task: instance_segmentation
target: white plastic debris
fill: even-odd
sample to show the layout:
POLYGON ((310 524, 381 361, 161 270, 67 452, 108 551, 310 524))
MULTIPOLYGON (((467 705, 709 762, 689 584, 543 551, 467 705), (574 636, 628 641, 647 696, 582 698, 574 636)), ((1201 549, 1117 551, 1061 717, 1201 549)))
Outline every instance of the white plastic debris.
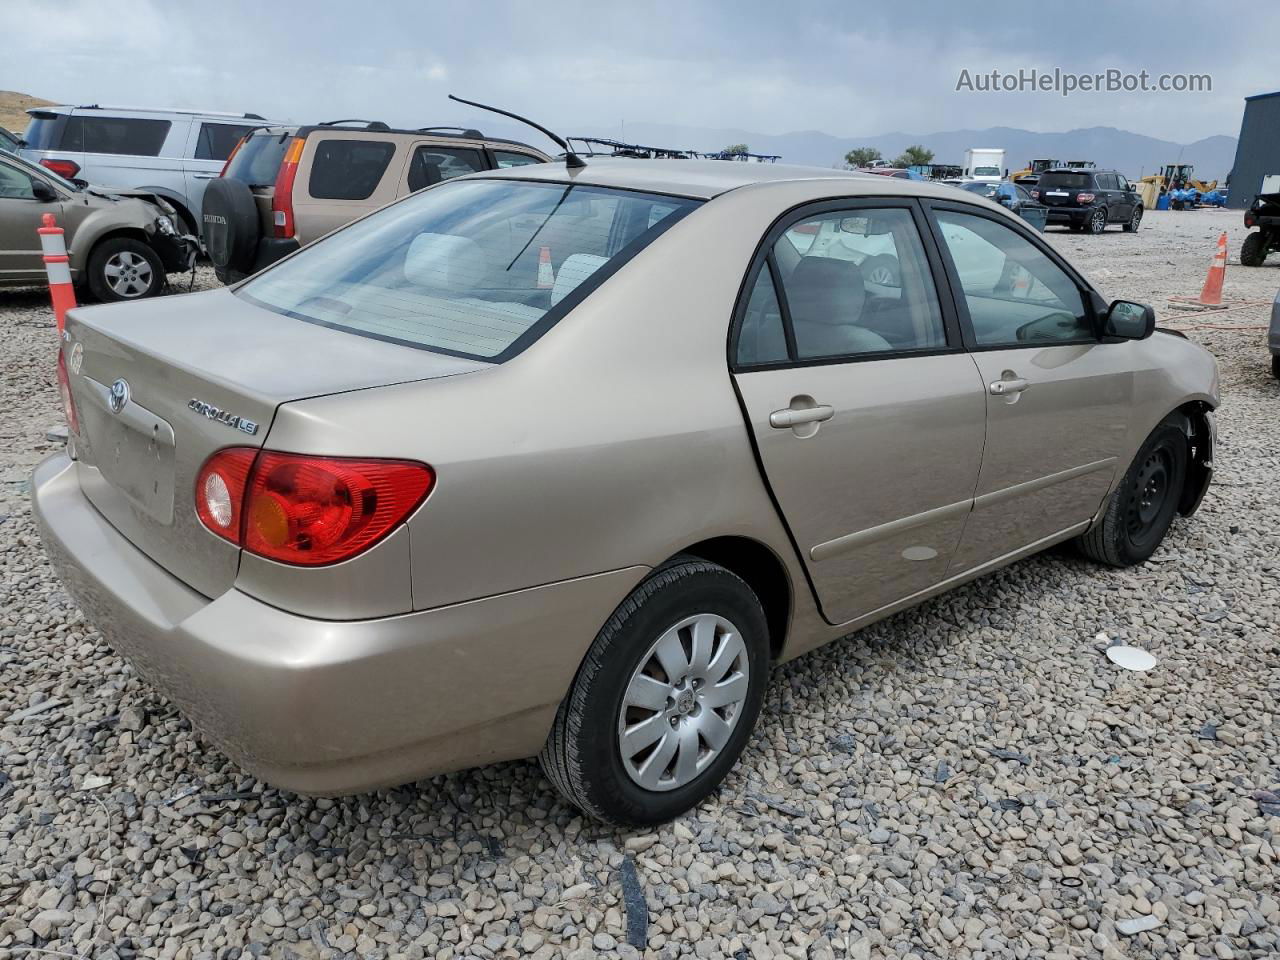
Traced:
POLYGON ((95 775, 88 775, 82 780, 81 789, 85 791, 89 791, 96 790, 109 785, 112 782, 110 777, 95 775))
POLYGON ((1151 930, 1161 925, 1162 921, 1152 914, 1138 917, 1115 921, 1116 930, 1122 934, 1130 936, 1151 930))
POLYGON ((1141 672, 1150 670, 1156 665, 1157 661, 1153 655, 1139 648, 1123 644, 1118 644, 1107 648, 1106 655, 1112 662, 1124 669, 1141 672))

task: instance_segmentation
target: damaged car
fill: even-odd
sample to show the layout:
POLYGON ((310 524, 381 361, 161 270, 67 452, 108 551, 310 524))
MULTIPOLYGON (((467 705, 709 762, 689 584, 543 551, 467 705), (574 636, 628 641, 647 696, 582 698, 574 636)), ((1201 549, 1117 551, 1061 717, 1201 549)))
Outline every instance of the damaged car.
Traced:
POLYGON ((67 179, 10 153, 0 153, 0 287, 38 285, 47 279, 37 230, 49 213, 64 230, 72 282, 102 302, 139 300, 162 292, 170 274, 190 270, 197 252, 196 238, 179 234, 174 208, 162 198, 145 191, 110 190, 67 179))

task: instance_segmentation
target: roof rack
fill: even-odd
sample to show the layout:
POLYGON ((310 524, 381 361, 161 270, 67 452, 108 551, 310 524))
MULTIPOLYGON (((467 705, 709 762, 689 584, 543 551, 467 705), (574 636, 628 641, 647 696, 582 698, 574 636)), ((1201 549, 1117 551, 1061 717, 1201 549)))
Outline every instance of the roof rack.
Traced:
POLYGON ((768 155, 745 152, 728 152, 724 151, 707 153, 689 149, 657 147, 623 142, 606 138, 586 137, 566 137, 569 142, 578 142, 589 148, 584 151, 580 151, 580 155, 624 157, 643 159, 710 159, 736 161, 776 162, 781 159, 781 155, 768 155), (609 148, 602 151, 591 149, 594 145, 609 148))
POLYGON ((476 129, 453 126, 428 126, 418 128, 418 132, 427 133, 453 131, 465 137, 476 139, 486 139, 483 133, 476 129))
POLYGON ((389 125, 381 121, 372 121, 356 118, 349 118, 330 121, 325 121, 318 124, 320 126, 338 126, 348 124, 361 124, 366 130, 381 131, 388 131, 391 129, 389 125))
MULTIPOLYGON (((150 113, 166 113, 195 116, 225 117, 229 118, 257 120, 266 121, 264 117, 256 113, 242 113, 163 107, 134 106, 126 105, 101 105, 95 104, 74 105, 70 109, 83 110, 100 110, 123 111, 150 113)), ((33 109, 50 109, 46 107, 33 109)))

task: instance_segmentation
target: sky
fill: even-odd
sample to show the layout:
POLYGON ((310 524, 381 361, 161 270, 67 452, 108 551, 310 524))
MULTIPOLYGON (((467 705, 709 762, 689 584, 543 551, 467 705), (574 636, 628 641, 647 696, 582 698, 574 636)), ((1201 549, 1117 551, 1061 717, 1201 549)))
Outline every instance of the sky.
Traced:
POLYGON ((753 0, 666 3, 499 0, 465 4, 402 0, 180 3, 172 0, 5 0, 5 54, 0 60, 0 87, 61 102, 184 107, 257 113, 274 120, 314 121, 357 116, 411 127, 433 124, 484 125, 484 116, 445 100, 449 92, 527 114, 556 130, 618 137, 629 121, 779 133, 814 129, 839 136, 1010 126, 1044 132, 1107 125, 1183 143, 1216 134, 1237 135, 1245 96, 1280 88, 1274 57, 1229 41, 1229 37, 1280 37, 1280 5, 1272 2, 1041 2, 961 4, 953 0, 760 2, 753 0), (1210 93, 989 93, 956 91, 962 75, 1056 69, 1078 73, 1115 71, 1211 75, 1210 93), (1234 22, 1247 26, 1247 33, 1232 34, 1234 22))

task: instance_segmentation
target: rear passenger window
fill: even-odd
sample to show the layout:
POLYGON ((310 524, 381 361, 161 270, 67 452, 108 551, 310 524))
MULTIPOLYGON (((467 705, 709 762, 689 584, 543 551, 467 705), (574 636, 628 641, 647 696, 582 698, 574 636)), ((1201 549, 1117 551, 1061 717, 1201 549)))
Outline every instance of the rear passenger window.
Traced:
POLYGON ((158 156, 168 135, 171 124, 165 120, 77 115, 69 117, 63 135, 61 149, 93 153, 140 156, 158 156))
POLYGON ((241 138, 255 128, 250 125, 207 123, 201 124, 193 159, 224 161, 241 138))
POLYGON ((480 151, 471 149, 420 146, 415 150, 411 160, 407 179, 409 191, 416 191, 454 177, 486 169, 486 165, 480 151))
POLYGON ((788 230, 774 245, 774 255, 795 341, 797 359, 855 356, 942 349, 947 343, 939 303, 924 250, 911 213, 904 209, 859 209, 826 214, 800 222, 788 230))
POLYGON ((494 157, 499 169, 544 162, 537 157, 524 153, 494 150, 494 157))
POLYGON ((742 365, 750 365, 786 361, 789 357, 780 308, 770 269, 766 262, 760 269, 744 314, 738 337, 737 362, 742 365))
POLYGON ((369 198, 378 186, 395 151, 395 145, 389 142, 348 139, 329 139, 319 141, 313 158, 308 187, 310 196, 317 199, 362 200, 369 198))

